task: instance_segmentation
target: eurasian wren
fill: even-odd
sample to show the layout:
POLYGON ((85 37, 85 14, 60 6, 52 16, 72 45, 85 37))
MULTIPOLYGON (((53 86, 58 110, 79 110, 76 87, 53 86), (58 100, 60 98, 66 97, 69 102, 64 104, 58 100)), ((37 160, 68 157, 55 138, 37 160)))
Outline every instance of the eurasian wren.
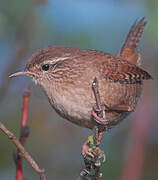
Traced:
POLYGON ((104 130, 108 129, 115 125, 127 116, 130 112, 134 111, 136 105, 141 93, 143 84, 143 80, 151 79, 150 75, 139 67, 140 63, 140 55, 136 52, 136 48, 146 23, 144 18, 137 23, 136 21, 132 26, 124 44, 121 50, 117 56, 114 56, 110 54, 95 50, 84 50, 76 48, 68 47, 49 46, 49 47, 39 50, 31 56, 27 64, 24 72, 18 72, 11 75, 10 77, 25 75, 32 77, 34 81, 41 86, 48 97, 50 103, 57 113, 66 119, 78 125, 92 129, 99 124, 91 118, 91 112, 96 102, 94 96, 92 89, 92 83, 95 77, 98 80, 100 97, 102 105, 108 107, 108 109, 105 108, 106 119, 109 123, 104 130))

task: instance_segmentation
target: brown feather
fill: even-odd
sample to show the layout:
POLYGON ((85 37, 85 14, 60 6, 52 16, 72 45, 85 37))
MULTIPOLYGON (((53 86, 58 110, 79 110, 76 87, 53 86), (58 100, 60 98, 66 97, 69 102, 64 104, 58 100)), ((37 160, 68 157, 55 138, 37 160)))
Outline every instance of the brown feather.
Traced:
POLYGON ((139 55, 137 55, 136 49, 139 42, 141 36, 143 32, 144 28, 147 23, 148 22, 144 19, 146 18, 142 18, 137 24, 137 21, 135 21, 135 22, 131 27, 124 44, 121 49, 121 50, 117 56, 122 58, 134 64, 138 65, 140 62, 139 63, 140 58, 139 55))
POLYGON ((152 78, 149 73, 145 71, 137 66, 128 62, 128 61, 122 59, 116 58, 114 59, 110 59, 112 60, 108 63, 105 63, 104 66, 104 74, 106 78, 111 80, 115 82, 125 83, 130 84, 139 83, 143 80, 145 80, 152 79, 152 78))

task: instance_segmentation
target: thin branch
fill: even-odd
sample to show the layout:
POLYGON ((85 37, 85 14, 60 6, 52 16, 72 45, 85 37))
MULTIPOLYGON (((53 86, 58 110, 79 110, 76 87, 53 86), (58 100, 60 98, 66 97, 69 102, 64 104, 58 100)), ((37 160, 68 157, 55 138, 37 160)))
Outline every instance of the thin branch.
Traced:
MULTIPOLYGON (((40 174, 42 180, 46 180, 45 172, 44 169, 40 169, 38 165, 29 154, 24 148, 22 144, 20 142, 16 137, 14 134, 12 134, 0 121, 0 130, 2 130, 15 145, 18 149, 19 153, 29 162, 34 170, 39 174, 40 174)), ((24 113, 23 120, 23 125, 27 126, 26 125, 27 113, 27 109, 28 108, 24 107, 23 112, 24 113)), ((26 99, 24 103, 26 107, 27 105, 28 97, 26 94, 26 99)), ((23 144, 25 140, 23 138, 22 142, 23 144)))
POLYGON ((44 174, 45 170, 44 172, 44 169, 40 169, 38 165, 29 154, 24 148, 20 142, 19 141, 14 134, 12 134, 0 121, 0 128, 8 137, 15 145, 18 149, 24 158, 30 163, 32 167, 42 178, 42 180, 46 180, 46 176, 44 174))

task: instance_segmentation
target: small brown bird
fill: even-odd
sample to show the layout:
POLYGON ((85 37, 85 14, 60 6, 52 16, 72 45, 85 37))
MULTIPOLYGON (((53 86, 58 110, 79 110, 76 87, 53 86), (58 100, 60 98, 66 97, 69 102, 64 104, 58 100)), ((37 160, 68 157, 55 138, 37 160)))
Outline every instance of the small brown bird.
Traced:
MULTIPOLYGON (((49 47, 39 50, 31 56, 27 64, 24 72, 18 72, 11 75, 10 77, 25 75, 32 77, 34 81, 40 85, 46 94, 52 106, 56 112, 66 119, 80 126, 92 129, 97 125, 100 130, 100 136, 102 137, 104 131, 117 124, 134 110, 142 91, 143 81, 152 78, 148 73, 139 67, 140 63, 140 55, 136 52, 136 48, 144 28, 147 23, 143 17, 139 22, 135 22, 132 27, 121 50, 117 56, 114 56, 110 54, 95 50, 84 50, 76 48, 68 47, 49 46, 49 47), (92 84, 95 78, 97 78, 98 84, 98 90, 100 95, 100 99, 106 118, 104 119, 97 117, 97 109, 95 109, 96 100, 92 88, 92 84)), ((87 155, 84 151, 87 148, 83 148, 83 157, 87 155)))

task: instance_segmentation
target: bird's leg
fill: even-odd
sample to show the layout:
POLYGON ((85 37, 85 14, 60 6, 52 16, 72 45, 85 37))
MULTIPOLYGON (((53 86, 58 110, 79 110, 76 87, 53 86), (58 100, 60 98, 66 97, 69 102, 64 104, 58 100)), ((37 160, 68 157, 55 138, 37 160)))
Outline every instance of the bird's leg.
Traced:
POLYGON ((105 110, 109 110, 109 107, 105 106, 107 105, 102 105, 100 98, 100 96, 98 88, 98 82, 96 78, 95 78, 92 84, 92 88, 95 98, 96 102, 96 106, 95 104, 92 111, 92 115, 91 113, 93 120, 94 120, 100 125, 108 126, 109 122, 106 118, 105 114, 105 110))

